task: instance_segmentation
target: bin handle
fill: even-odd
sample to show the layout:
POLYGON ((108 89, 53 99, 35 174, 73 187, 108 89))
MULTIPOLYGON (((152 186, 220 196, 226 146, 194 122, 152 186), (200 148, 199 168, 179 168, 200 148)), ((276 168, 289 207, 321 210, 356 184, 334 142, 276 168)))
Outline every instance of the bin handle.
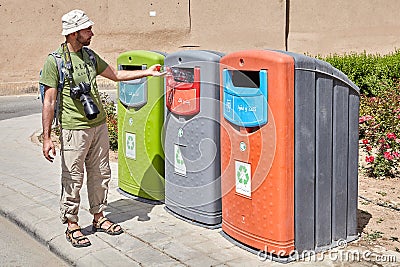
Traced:
POLYGON ((122 81, 120 82, 127 84, 140 84, 146 82, 147 78, 145 77, 141 78, 132 80, 122 81))
POLYGON ((179 82, 173 87, 176 89, 182 90, 186 90, 193 89, 195 84, 196 83, 183 83, 179 82))

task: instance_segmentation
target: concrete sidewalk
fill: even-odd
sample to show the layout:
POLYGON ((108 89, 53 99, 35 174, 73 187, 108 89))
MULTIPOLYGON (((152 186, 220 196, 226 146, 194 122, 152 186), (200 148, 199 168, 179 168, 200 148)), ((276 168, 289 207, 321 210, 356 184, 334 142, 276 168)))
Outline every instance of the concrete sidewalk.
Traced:
MULTIPOLYGON (((81 266, 265 266, 334 266, 344 262, 335 262, 328 258, 317 262, 294 262, 284 265, 279 263, 262 261, 255 255, 234 245, 221 235, 221 229, 209 230, 183 221, 166 212, 163 204, 141 202, 118 193, 117 163, 112 163, 112 178, 109 195, 109 206, 106 213, 110 219, 120 224, 127 232, 119 236, 110 236, 104 233, 92 233, 91 228, 92 217, 88 210, 86 188, 82 188, 82 195, 80 215, 80 224, 92 243, 90 247, 77 249, 72 247, 70 243, 66 241, 64 232, 66 227, 59 221, 60 163, 60 158, 58 154, 54 163, 47 162, 42 155, 41 147, 31 141, 31 136, 41 128, 41 114, 36 114, 9 120, 0 121, 0 139, 2 143, 0 154, 0 213, 23 228, 41 242, 48 246, 50 250, 72 265, 81 266)), ((344 263, 345 266, 373 266, 368 263, 356 262, 344 263)))

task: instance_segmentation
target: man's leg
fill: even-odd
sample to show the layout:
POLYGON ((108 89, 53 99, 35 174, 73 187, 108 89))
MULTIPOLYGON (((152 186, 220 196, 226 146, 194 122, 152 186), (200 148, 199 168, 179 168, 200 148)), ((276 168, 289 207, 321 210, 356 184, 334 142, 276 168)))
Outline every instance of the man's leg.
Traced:
MULTIPOLYGON (((83 183, 84 171, 84 160, 89 149, 90 139, 90 135, 86 132, 89 130, 65 130, 63 129, 60 136, 61 146, 61 153, 62 175, 61 179, 62 185, 62 189, 60 203, 61 219, 63 223, 67 223, 70 231, 78 228, 78 214, 80 203, 80 191, 83 183)), ((75 231, 72 236, 76 238, 84 235, 79 231, 75 231)), ((80 243, 85 243, 90 242, 87 240, 81 240, 80 243)))
POLYGON ((85 160, 87 175, 87 186, 90 210, 91 214, 100 213, 106 208, 107 204, 108 185, 111 178, 111 172, 109 162, 109 143, 108 130, 106 124, 93 128, 93 139, 85 160))
MULTIPOLYGON (((94 216, 94 222, 98 222, 104 216, 103 212, 107 205, 108 186, 111 178, 111 172, 109 164, 109 138, 107 125, 104 124, 94 128, 95 132, 91 146, 86 158, 87 183, 90 211, 94 216)), ((101 228, 108 229, 113 223, 107 220, 102 223, 101 228)), ((120 226, 116 226, 114 230, 119 231, 121 230, 120 226)))

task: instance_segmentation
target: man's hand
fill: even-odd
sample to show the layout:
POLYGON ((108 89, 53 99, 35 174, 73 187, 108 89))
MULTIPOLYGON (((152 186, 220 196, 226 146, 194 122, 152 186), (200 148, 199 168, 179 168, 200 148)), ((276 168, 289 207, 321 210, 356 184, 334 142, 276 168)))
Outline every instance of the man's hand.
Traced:
POLYGON ((44 157, 48 160, 48 161, 53 162, 54 158, 56 155, 56 150, 53 141, 50 139, 44 139, 43 142, 43 146, 42 148, 44 157), (52 152, 52 155, 49 153, 52 152))
POLYGON ((166 71, 160 72, 161 70, 161 66, 160 64, 156 64, 152 66, 148 69, 150 77, 151 76, 158 77, 163 76, 167 73, 166 71))

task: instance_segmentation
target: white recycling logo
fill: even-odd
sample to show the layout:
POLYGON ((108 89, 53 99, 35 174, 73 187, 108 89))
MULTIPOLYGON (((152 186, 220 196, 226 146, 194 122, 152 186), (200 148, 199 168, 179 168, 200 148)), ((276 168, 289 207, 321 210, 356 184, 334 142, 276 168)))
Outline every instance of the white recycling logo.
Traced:
POLYGON ((127 148, 130 150, 134 150, 134 141, 132 136, 128 136, 127 141, 127 148))

